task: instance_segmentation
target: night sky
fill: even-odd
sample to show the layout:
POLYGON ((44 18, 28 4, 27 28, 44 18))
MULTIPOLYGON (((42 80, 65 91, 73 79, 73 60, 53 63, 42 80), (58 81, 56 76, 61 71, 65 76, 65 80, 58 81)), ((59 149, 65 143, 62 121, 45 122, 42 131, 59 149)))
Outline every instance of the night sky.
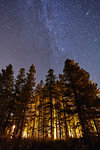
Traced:
POLYGON ((52 67, 55 71, 56 76, 57 75, 62 72, 64 66, 64 62, 67 58, 76 60, 74 61, 79 63, 80 66, 90 73, 91 77, 91 81, 93 78, 100 88, 100 0, 0 0, 0 70, 6 67, 6 65, 11 64, 14 66, 15 76, 21 67, 26 67, 26 72, 33 63, 36 68, 37 74, 36 72, 37 82, 42 79, 44 80, 48 70, 52 67))

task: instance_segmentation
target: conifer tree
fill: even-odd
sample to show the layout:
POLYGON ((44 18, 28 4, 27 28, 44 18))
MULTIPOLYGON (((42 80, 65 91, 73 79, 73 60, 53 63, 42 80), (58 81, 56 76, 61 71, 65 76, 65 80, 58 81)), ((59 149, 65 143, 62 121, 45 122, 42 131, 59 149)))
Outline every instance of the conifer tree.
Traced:
POLYGON ((16 106, 17 104, 18 108, 16 108, 15 116, 17 117, 17 129, 15 130, 17 135, 18 131, 19 133, 19 138, 23 137, 22 136, 23 131, 26 125, 27 123, 28 125, 29 115, 28 117, 30 106, 31 102, 32 104, 34 94, 35 78, 34 76, 36 72, 35 69, 34 65, 33 64, 30 68, 28 74, 27 72, 27 76, 25 76, 25 70, 24 68, 20 69, 19 75, 17 77, 16 83, 15 87, 17 95, 16 96, 16 106))
POLYGON ((86 70, 80 68, 78 65, 78 63, 74 63, 74 61, 72 60, 67 59, 65 62, 64 70, 64 74, 66 82, 69 82, 70 88, 71 86, 71 93, 69 94, 73 94, 74 101, 77 113, 78 113, 79 118, 82 128, 83 137, 85 138, 89 136, 91 133, 91 129, 90 131, 91 126, 92 125, 88 123, 90 122, 92 117, 91 114, 92 116, 91 107, 92 107, 91 102, 95 100, 96 99, 97 89, 97 85, 93 83, 93 84, 90 82, 89 77, 90 77, 89 73, 85 71, 86 70))
MULTIPOLYGON (((29 104, 35 103, 36 102, 32 100, 34 100, 34 95, 35 81, 36 80, 35 77, 36 69, 35 71, 35 66, 32 64, 29 70, 29 73, 27 75, 27 80, 24 91, 25 92, 25 96, 24 94, 26 101, 27 105, 28 103, 28 108, 29 106, 29 104)), ((32 130, 32 136, 34 133, 34 123, 35 119, 34 121, 35 118, 33 118, 33 130, 32 128, 33 132, 32 130)), ((27 109, 29 110, 29 108, 27 109)))
MULTIPOLYGON (((42 138, 42 132, 43 134, 42 130, 43 132, 43 116, 44 118, 43 111, 43 87, 44 85, 42 79, 39 84, 37 86, 35 90, 35 97, 36 97, 38 102, 37 103, 37 126, 38 136, 38 140, 41 136, 42 138)), ((36 115, 35 116, 36 118, 36 115)))
POLYGON ((15 94, 16 96, 14 108, 14 113, 13 111, 14 115, 13 117, 14 121, 14 122, 16 126, 14 134, 14 136, 18 134, 19 133, 21 121, 23 108, 23 102, 22 98, 23 94, 22 96, 23 92, 23 89, 26 83, 25 69, 23 68, 22 67, 19 71, 19 73, 15 82, 15 94))
POLYGON ((48 90, 47 86, 45 84, 42 89, 42 105, 41 103, 42 107, 42 135, 43 139, 44 139, 48 138, 48 134, 50 130, 50 122, 49 124, 50 120, 50 103, 48 99, 49 99, 48 90))
POLYGON ((48 75, 46 77, 46 87, 48 95, 49 101, 48 105, 49 103, 50 113, 50 125, 51 137, 53 140, 54 136, 54 104, 55 90, 55 80, 56 78, 54 74, 54 70, 50 69, 48 72, 48 75))
POLYGON ((60 98, 59 102, 60 106, 59 109, 60 110, 59 114, 61 114, 61 120, 63 121, 64 127, 63 127, 65 131, 65 138, 66 140, 69 136, 69 132, 68 125, 70 121, 69 121, 71 116, 74 115, 74 110, 73 106, 74 108, 73 100, 70 94, 70 90, 71 90, 69 86, 68 81, 67 83, 64 77, 64 75, 60 74, 59 77, 59 79, 57 83, 57 86, 59 90, 57 91, 59 91, 57 95, 59 95, 60 98))
POLYGON ((65 108, 66 110, 65 105, 65 98, 64 100, 66 88, 64 79, 62 74, 59 74, 59 81, 58 79, 56 84, 57 88, 57 96, 56 105, 56 109, 58 116, 59 128, 60 140, 61 138, 63 135, 62 136, 63 126, 65 130, 65 138, 67 138, 68 134, 67 122, 67 118, 65 108), (63 125, 64 123, 64 127, 63 125))
POLYGON ((13 96, 14 84, 13 68, 11 64, 7 66, 6 69, 2 69, 2 73, 0 75, 0 80, 1 78, 0 83, 0 108, 1 106, 0 111, 1 116, 0 119, 0 129, 1 129, 0 131, 2 131, 1 135, 3 135, 4 134, 9 122, 10 125, 10 119, 12 111, 14 100, 13 96))

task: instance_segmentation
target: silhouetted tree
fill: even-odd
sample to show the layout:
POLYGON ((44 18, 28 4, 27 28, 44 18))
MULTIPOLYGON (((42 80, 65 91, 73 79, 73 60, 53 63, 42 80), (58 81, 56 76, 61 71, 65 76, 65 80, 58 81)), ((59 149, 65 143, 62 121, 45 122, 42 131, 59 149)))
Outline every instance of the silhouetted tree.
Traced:
POLYGON ((54 74, 54 70, 50 69, 48 72, 48 75, 46 77, 46 87, 48 95, 49 100, 48 105, 49 103, 50 113, 50 124, 51 128, 50 126, 51 133, 51 137, 53 140, 54 136, 54 104, 55 90, 55 80, 56 78, 54 74))
POLYGON ((42 79, 39 84, 37 86, 35 90, 35 97, 36 97, 38 102, 37 103, 37 121, 38 119, 37 124, 38 138, 38 140, 40 136, 41 138, 43 131, 42 133, 43 129, 43 116, 44 118, 43 111, 43 106, 44 108, 43 99, 43 87, 44 85, 42 79))
POLYGON ((10 119, 12 111, 14 100, 13 94, 14 86, 14 82, 13 69, 11 64, 7 66, 6 69, 2 69, 2 73, 0 75, 0 116, 1 114, 0 121, 0 131, 2 132, 1 135, 3 135, 4 134, 9 122, 9 126, 10 124, 10 119))
POLYGON ((83 69, 81 69, 78 65, 78 63, 74 63, 74 61, 72 60, 67 59, 65 62, 64 70, 64 74, 66 82, 69 82, 71 89, 72 90, 70 94, 73 94, 75 106, 76 106, 76 110, 78 114, 79 118, 82 128, 83 137, 85 137, 85 138, 90 135, 91 135, 91 127, 92 123, 89 123, 93 117, 92 114, 92 108, 91 110, 92 104, 90 103, 96 99, 97 89, 97 85, 91 82, 89 79, 90 76, 88 72, 87 72, 83 69))
POLYGON ((23 104, 24 106, 23 102, 24 104, 23 97, 23 89, 26 83, 25 69, 23 68, 22 67, 19 71, 19 73, 15 82, 15 94, 16 96, 15 103, 14 107, 15 105, 14 110, 14 117, 13 115, 14 122, 16 126, 14 134, 14 136, 17 135, 20 130, 21 121, 23 110, 23 104))
MULTIPOLYGON (((35 75, 36 71, 34 65, 32 65, 29 70, 29 73, 27 75, 27 82, 24 90, 25 92, 26 101, 29 103, 27 104, 34 103, 33 101, 34 95, 35 82, 36 78, 35 80, 35 75)), ((33 129, 34 127, 34 117, 33 119, 33 129)), ((34 131, 33 130, 33 132, 34 132, 34 131)))
POLYGON ((57 92, 58 90, 57 95, 56 108, 58 116, 59 128, 60 138, 60 140, 62 136, 63 122, 64 124, 65 134, 65 138, 69 137, 68 136, 68 132, 67 121, 67 115, 66 110, 67 112, 66 108, 65 95, 66 88, 66 84, 64 80, 64 78, 62 74, 59 74, 59 80, 57 82, 57 92))

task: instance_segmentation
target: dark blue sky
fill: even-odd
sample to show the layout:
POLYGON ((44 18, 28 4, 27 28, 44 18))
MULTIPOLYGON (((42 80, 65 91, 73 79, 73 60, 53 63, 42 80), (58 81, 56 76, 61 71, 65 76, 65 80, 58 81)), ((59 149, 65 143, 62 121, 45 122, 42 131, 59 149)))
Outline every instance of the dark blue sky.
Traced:
POLYGON ((100 0, 0 0, 0 69, 5 68, 5 66, 11 63, 14 67, 15 74, 17 74, 19 69, 24 66, 27 70, 31 64, 35 65, 37 71, 36 78, 37 76, 37 81, 45 78, 45 74, 46 75, 49 68, 53 68, 55 70, 55 74, 62 73, 64 62, 67 58, 74 59, 77 63, 78 61, 80 66, 90 73, 91 79, 98 83, 98 87, 100 87, 100 0))

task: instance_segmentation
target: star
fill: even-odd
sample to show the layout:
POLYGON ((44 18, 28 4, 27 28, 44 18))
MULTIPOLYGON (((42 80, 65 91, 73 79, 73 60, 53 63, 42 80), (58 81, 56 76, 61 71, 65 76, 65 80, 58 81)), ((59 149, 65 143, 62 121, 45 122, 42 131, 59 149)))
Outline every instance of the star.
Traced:
POLYGON ((88 16, 90 12, 88 10, 86 13, 86 16, 88 16))

